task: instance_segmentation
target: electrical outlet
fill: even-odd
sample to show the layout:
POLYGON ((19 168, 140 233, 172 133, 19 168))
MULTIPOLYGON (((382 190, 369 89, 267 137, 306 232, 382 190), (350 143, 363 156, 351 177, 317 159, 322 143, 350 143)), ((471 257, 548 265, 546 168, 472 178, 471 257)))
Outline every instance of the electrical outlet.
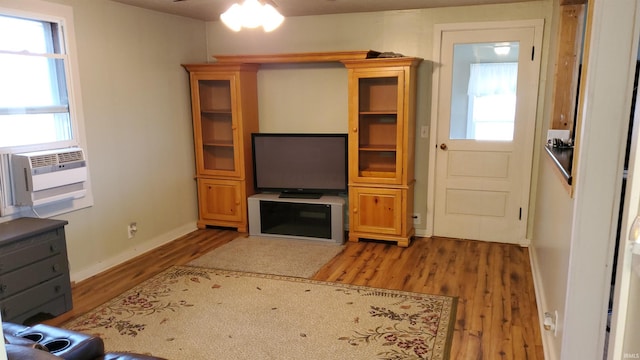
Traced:
POLYGON ((128 239, 130 239, 134 238, 137 231, 137 223, 135 222, 133 222, 129 224, 127 228, 128 235, 128 239))
POLYGON ((554 337, 557 336, 558 328, 558 312, 556 309, 553 314, 549 312, 545 312, 543 321, 544 329, 548 331, 553 332, 554 337))
POLYGON ((413 221, 413 224, 416 225, 421 224, 421 218, 420 213, 413 213, 412 217, 413 221))

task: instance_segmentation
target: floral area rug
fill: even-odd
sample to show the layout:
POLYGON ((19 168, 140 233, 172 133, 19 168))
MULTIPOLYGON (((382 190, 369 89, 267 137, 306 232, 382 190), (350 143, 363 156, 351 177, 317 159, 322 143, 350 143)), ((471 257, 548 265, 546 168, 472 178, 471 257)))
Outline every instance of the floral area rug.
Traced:
POLYGON ((106 351, 128 351, 150 354, 171 359, 381 359, 388 360, 411 359, 448 359, 455 315, 456 298, 316 281, 302 278, 183 266, 175 266, 86 314, 63 325, 64 328, 97 335, 104 339, 106 351))

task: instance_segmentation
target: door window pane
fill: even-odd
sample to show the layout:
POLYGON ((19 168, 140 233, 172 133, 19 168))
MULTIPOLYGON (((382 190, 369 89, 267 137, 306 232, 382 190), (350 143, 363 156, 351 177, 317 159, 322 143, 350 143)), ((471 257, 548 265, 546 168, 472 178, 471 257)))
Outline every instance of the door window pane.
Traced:
POLYGON ((514 123, 516 102, 518 42, 507 43, 458 44, 454 46, 454 51, 451 104, 450 139, 463 139, 509 141, 513 140, 514 123))

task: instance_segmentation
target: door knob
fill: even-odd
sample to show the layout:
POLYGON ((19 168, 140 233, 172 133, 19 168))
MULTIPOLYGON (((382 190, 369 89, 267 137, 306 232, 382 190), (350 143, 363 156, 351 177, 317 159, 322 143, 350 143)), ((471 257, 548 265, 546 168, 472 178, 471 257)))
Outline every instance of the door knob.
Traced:
POLYGON ((447 150, 448 148, 446 144, 444 143, 443 143, 439 146, 441 150, 447 150))

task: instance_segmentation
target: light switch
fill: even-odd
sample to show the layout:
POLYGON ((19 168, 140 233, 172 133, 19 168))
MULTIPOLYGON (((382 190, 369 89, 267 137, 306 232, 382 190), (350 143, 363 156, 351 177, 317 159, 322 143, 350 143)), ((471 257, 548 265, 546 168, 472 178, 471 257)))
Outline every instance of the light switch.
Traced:
POLYGON ((421 138, 428 138, 429 136, 429 126, 427 125, 423 125, 421 128, 421 135, 420 133, 421 138))

